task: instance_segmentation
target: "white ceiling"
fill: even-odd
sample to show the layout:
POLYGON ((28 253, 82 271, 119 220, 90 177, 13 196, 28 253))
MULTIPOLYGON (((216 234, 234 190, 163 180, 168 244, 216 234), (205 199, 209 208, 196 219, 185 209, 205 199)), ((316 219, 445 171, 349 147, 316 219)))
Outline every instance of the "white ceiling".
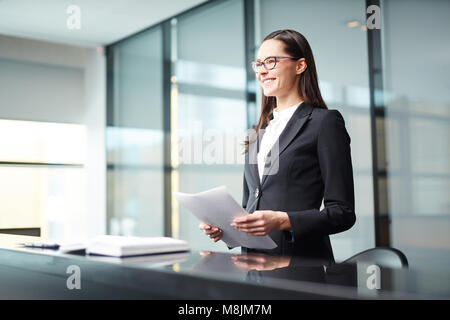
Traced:
POLYGON ((83 46, 92 47, 109 44, 139 31, 204 2, 209 0, 38 0, 0 0, 0 34, 83 46), (68 30, 67 21, 70 15, 66 9, 71 5, 76 5, 80 8, 81 28, 77 30, 68 30))

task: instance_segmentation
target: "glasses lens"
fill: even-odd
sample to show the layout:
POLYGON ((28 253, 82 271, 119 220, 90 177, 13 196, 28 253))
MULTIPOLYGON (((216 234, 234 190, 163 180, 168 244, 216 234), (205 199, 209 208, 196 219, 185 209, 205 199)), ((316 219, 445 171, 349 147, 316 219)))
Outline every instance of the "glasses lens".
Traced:
POLYGON ((275 66, 276 62, 276 58, 270 57, 268 58, 264 61, 264 63, 265 65, 268 70, 273 69, 275 66))
POLYGON ((254 72, 258 72, 258 68, 257 61, 256 63, 255 61, 251 63, 251 66, 254 72))

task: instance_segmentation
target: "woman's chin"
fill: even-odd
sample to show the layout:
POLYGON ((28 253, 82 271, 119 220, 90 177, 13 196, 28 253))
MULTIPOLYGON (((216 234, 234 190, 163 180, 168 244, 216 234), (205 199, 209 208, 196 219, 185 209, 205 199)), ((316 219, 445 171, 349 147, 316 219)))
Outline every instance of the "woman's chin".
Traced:
POLYGON ((274 92, 276 91, 268 89, 263 89, 263 92, 266 97, 275 96, 274 92))

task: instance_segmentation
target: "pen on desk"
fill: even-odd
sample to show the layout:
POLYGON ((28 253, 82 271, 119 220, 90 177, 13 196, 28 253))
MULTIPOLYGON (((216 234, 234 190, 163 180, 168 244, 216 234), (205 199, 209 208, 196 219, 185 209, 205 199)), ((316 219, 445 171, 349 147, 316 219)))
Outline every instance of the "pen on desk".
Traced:
POLYGON ((35 243, 18 243, 17 245, 28 248, 34 248, 47 249, 51 249, 55 250, 59 249, 59 245, 57 244, 53 244, 35 243))

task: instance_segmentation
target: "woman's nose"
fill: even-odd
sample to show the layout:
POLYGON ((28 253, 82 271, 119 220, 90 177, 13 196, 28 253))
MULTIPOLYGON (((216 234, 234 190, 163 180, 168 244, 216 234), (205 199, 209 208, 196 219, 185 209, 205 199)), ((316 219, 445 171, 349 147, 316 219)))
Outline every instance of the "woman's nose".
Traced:
POLYGON ((259 73, 258 74, 260 78, 265 77, 263 76, 267 75, 268 71, 264 68, 263 67, 259 69, 259 73))

